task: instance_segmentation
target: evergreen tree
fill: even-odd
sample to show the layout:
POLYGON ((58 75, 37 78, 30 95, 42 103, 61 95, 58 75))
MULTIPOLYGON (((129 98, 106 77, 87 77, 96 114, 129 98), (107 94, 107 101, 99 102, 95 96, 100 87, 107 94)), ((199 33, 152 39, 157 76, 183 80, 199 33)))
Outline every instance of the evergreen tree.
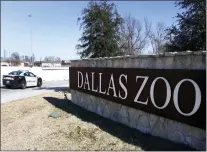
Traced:
POLYGON ((120 38, 119 35, 119 29, 121 22, 122 24, 122 19, 118 13, 116 9, 116 6, 112 3, 107 3, 107 1, 90 1, 87 7, 83 9, 82 13, 82 17, 77 20, 81 20, 80 28, 84 29, 83 30, 82 37, 78 40, 82 43, 76 46, 76 47, 81 58, 89 58, 106 57, 119 55, 120 53, 118 42, 120 38))
POLYGON ((206 48, 206 1, 204 0, 190 0, 186 1, 180 1, 176 3, 176 6, 178 6, 182 9, 184 9, 184 12, 180 14, 178 13, 176 17, 178 22, 178 27, 174 26, 174 25, 169 29, 167 29, 168 35, 167 33, 167 38, 169 41, 166 46, 167 47, 167 51, 172 51, 170 52, 177 51, 184 51, 189 50, 194 51, 205 50, 206 48))

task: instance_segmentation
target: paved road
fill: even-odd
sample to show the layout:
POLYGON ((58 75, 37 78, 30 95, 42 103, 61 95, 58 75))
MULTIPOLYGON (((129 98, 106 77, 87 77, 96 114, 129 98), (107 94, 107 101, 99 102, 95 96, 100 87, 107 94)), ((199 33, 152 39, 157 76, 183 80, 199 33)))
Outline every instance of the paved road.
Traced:
POLYGON ((22 99, 25 98, 41 94, 47 92, 49 92, 55 90, 61 89, 67 87, 69 87, 69 81, 67 80, 62 80, 58 81, 44 81, 42 87, 40 88, 36 87, 32 87, 24 89, 8 89, 4 87, 1 87, 1 103, 8 102, 14 100, 22 99))

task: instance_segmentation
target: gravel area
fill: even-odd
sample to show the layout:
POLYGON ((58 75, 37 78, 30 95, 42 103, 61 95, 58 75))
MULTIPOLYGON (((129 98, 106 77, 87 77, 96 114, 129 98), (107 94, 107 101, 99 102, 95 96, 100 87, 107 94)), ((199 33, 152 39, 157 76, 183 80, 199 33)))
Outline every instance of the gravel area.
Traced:
POLYGON ((28 98, 1 104, 1 150, 182 150, 192 150, 190 148, 180 144, 173 143, 163 139, 144 134, 136 130, 104 118, 87 111, 82 108, 75 105, 65 98, 65 93, 70 94, 66 91, 62 91, 60 92, 52 92, 28 98), (51 112, 60 112, 60 117, 56 118, 50 117, 51 112))

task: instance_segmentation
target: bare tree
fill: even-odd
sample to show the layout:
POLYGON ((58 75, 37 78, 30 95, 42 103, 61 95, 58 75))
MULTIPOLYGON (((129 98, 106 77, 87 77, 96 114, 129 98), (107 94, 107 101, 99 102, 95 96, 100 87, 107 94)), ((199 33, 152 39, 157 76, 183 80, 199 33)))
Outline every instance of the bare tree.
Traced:
POLYGON ((143 29, 143 27, 142 22, 133 17, 129 14, 126 18, 125 16, 124 22, 121 24, 120 31, 121 38, 120 47, 123 53, 123 54, 132 55, 137 54, 141 54, 143 49, 145 48, 148 42, 147 41, 148 36, 149 32, 145 25, 143 29))
POLYGON ((61 62, 61 61, 60 57, 56 57, 55 60, 57 62, 61 62))
POLYGON ((44 61, 49 62, 50 61, 49 57, 45 57, 44 60, 44 61))
POLYGON ((23 62, 24 62, 24 56, 22 56, 24 55, 20 56, 20 61, 23 62))
POLYGON ((30 62, 30 57, 26 55, 24 58, 25 62, 30 62))
POLYGON ((44 61, 51 62, 61 62, 61 59, 58 57, 50 56, 46 56, 48 57, 45 57, 44 61))
POLYGON ((51 58, 52 57, 48 56, 46 57, 45 57, 44 61, 48 62, 52 62, 51 58))
POLYGON ((152 47, 153 51, 154 54, 159 53, 161 53, 165 51, 165 46, 166 40, 165 42, 166 35, 166 31, 165 33, 166 28, 165 24, 163 22, 159 22, 156 24, 156 28, 155 31, 152 31, 152 23, 150 22, 146 19, 145 20, 145 24, 147 29, 149 29, 146 31, 149 31, 148 36, 150 43, 152 47))
POLYGON ((13 52, 11 55, 11 63, 15 66, 21 65, 20 64, 20 56, 18 52, 13 52))
POLYGON ((50 62, 55 62, 55 57, 54 56, 50 56, 49 58, 50 62))

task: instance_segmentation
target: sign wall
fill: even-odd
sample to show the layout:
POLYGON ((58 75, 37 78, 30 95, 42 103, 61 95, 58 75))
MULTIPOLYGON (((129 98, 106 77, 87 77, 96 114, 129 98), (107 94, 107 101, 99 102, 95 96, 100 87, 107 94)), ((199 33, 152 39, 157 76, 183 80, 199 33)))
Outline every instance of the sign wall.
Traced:
POLYGON ((129 69, 121 68, 102 68, 80 67, 70 67, 70 88, 85 93, 127 106, 170 119, 206 130, 206 70, 191 70, 159 69, 143 69, 133 68, 129 69))

